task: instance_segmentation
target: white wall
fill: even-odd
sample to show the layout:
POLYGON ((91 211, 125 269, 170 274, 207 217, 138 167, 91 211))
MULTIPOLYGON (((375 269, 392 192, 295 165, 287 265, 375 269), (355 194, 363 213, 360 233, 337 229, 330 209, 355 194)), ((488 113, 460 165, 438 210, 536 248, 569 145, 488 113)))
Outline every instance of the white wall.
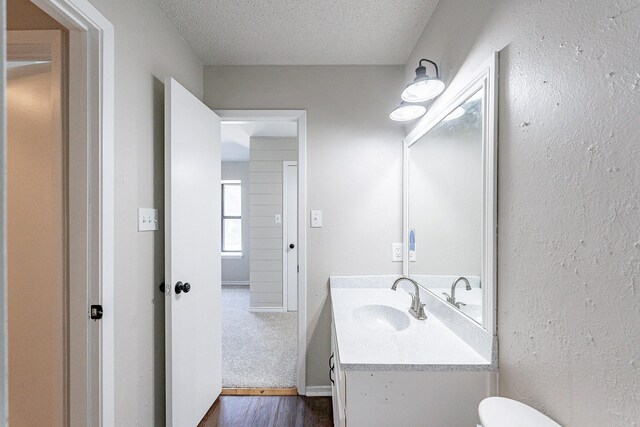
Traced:
POLYGON ((391 243, 401 241, 401 184, 402 148, 403 128, 388 120, 388 113, 396 106, 403 83, 403 68, 398 66, 205 66, 205 103, 215 109, 306 109, 308 129, 308 209, 319 209, 324 211, 324 228, 308 229, 307 354, 307 386, 328 385, 328 361, 330 349, 330 304, 328 300, 328 275, 397 274, 401 273, 401 263, 391 263, 391 243))
POLYGON ((164 281, 164 232, 137 232, 137 207, 157 207, 161 213, 164 205, 164 172, 163 168, 164 138, 164 77, 171 75, 198 97, 202 96, 202 65, 197 57, 164 16, 153 0, 122 1, 104 0, 90 0, 93 5, 112 22, 115 28, 115 71, 116 75, 115 142, 116 192, 115 241, 115 323, 115 366, 116 426, 140 426, 163 425, 165 417, 164 350, 164 298, 157 286, 164 281))
POLYGON ((250 138, 250 177, 251 181, 250 196, 251 211, 250 246, 252 254, 250 269, 250 307, 255 308, 283 308, 283 271, 282 267, 283 235, 283 222, 275 223, 275 214, 283 215, 283 161, 298 161, 298 138, 250 138))
POLYGON ((243 249, 242 258, 222 258, 222 284, 237 284, 249 282, 250 266, 249 234, 250 220, 249 197, 249 162, 222 161, 221 178, 224 180, 241 180, 241 202, 242 206, 241 210, 242 220, 242 245, 243 249))
POLYGON ((499 126, 498 257, 498 332, 500 344, 499 394, 523 401, 544 411, 563 425, 615 426, 634 425, 640 418, 640 363, 639 282, 640 258, 640 182, 639 157, 640 124, 637 114, 640 91, 640 52, 637 45, 640 40, 640 10, 636 2, 587 0, 579 2, 508 0, 477 0, 471 8, 467 0, 441 0, 410 58, 405 71, 408 80, 420 57, 430 58, 442 65, 444 81, 458 88, 466 77, 495 50, 501 50, 499 126))

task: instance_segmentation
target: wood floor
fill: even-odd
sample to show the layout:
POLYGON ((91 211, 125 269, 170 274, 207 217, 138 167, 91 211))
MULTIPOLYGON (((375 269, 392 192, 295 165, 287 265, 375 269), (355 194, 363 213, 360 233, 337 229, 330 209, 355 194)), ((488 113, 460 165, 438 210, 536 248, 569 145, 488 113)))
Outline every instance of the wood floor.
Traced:
POLYGON ((329 427, 333 425, 331 397, 281 396, 220 396, 213 405, 198 427, 242 427, 247 426, 268 427, 272 426, 285 427, 291 426, 310 427, 329 427))

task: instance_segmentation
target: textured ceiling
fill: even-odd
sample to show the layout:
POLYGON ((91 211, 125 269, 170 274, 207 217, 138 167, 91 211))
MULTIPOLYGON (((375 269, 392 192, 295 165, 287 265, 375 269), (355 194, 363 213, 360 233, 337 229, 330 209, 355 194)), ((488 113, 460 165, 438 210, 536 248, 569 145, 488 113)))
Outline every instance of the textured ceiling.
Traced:
POLYGON ((433 11, 438 0, 156 0, 161 8, 206 65, 297 64, 301 65, 338 64, 404 64, 433 11))

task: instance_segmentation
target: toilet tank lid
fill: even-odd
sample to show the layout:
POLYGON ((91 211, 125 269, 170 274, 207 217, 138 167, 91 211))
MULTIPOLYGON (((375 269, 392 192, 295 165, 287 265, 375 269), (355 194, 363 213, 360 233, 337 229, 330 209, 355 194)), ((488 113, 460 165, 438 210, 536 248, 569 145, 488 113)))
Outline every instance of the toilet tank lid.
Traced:
POLYGON ((525 404, 508 398, 498 397, 490 397, 483 400, 480 404, 478 410, 480 419, 483 427, 512 427, 516 425, 520 427, 561 427, 560 425, 547 416, 525 404))

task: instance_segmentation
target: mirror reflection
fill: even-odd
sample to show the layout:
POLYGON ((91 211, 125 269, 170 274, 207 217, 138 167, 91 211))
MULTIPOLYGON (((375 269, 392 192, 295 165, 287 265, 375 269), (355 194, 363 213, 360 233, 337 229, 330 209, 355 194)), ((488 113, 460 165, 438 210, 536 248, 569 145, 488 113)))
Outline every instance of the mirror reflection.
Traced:
POLYGON ((409 261, 409 275, 429 290, 479 323, 483 325, 483 288, 482 284, 483 244, 483 106, 483 93, 481 89, 456 108, 437 125, 409 147, 408 164, 409 261))

